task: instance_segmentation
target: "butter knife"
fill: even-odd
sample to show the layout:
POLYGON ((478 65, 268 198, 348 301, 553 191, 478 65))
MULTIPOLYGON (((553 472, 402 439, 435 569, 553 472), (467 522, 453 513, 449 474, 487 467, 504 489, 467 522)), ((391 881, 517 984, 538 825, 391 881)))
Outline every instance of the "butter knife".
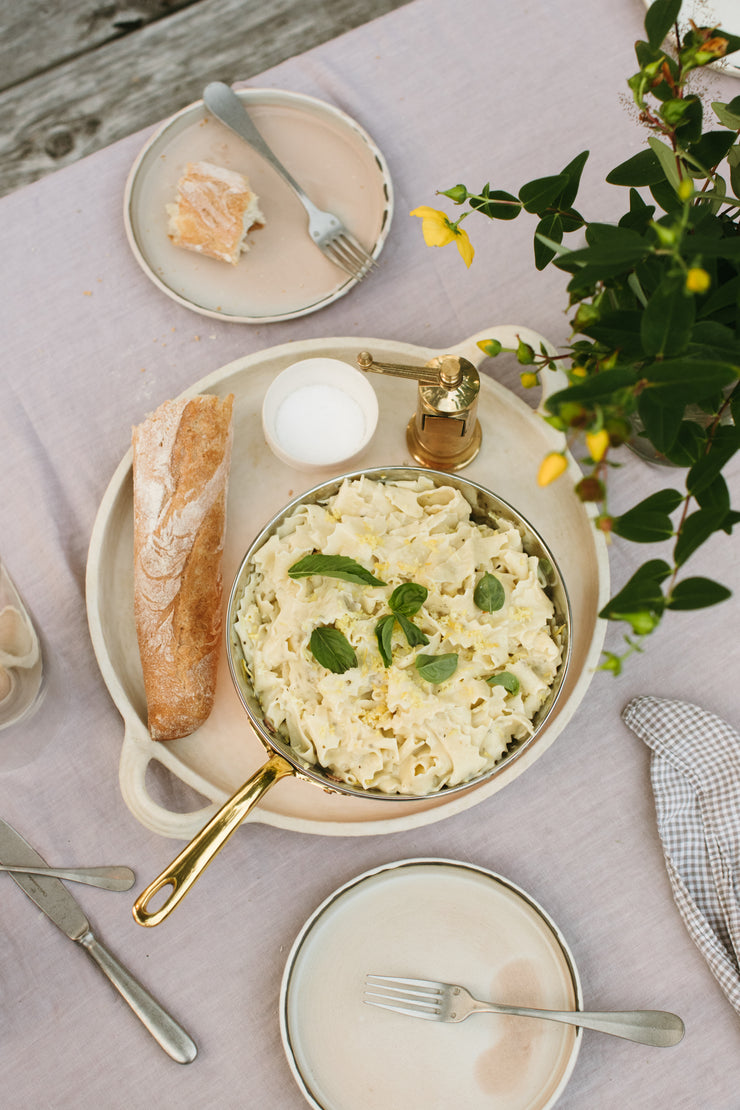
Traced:
MULTIPOLYGON (((162 1048, 178 1063, 188 1063, 195 1059, 198 1048, 188 1034, 94 935, 80 906, 61 880, 53 877, 11 873, 11 878, 66 935, 81 946, 117 990, 162 1048)), ((44 867, 46 862, 13 827, 0 818, 0 860, 11 859, 16 866, 25 864, 44 867)))

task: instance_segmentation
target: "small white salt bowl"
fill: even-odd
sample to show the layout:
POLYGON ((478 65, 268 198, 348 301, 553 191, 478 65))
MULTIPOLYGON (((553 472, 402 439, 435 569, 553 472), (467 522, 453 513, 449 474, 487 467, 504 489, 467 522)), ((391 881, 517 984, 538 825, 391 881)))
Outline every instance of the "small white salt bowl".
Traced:
POLYGON ((350 364, 338 359, 323 357, 316 357, 299 361, 289 366, 276 377, 265 394, 262 411, 263 430, 268 445, 275 455, 290 466, 303 471, 315 472, 346 464, 355 459, 369 443, 376 429, 378 417, 378 404, 375 392, 365 375, 350 364))

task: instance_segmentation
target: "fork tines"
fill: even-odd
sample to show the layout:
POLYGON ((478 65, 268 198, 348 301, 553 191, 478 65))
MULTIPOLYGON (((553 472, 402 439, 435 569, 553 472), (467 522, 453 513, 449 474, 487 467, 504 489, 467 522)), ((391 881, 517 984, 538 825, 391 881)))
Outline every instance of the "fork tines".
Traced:
POLYGON ((377 265, 376 260, 364 250, 361 244, 346 232, 337 235, 323 245, 322 250, 337 265, 358 280, 365 276, 371 268, 377 265))
POLYGON ((412 1011, 417 1016, 437 1020, 439 1017, 443 995, 442 989, 429 981, 410 978, 383 976, 367 974, 364 1001, 368 1004, 406 1014, 412 1011))

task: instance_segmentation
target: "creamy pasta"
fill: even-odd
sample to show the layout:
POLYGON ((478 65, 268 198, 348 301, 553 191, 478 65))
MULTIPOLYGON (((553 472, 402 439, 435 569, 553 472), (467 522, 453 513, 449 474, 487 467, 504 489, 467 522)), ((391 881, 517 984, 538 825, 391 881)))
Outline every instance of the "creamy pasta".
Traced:
POLYGON ((236 626, 254 688, 267 721, 288 735, 297 754, 349 785, 391 793, 423 795, 479 777, 501 759, 511 742, 532 733, 532 720, 549 693, 562 659, 561 639, 553 607, 538 574, 538 558, 524 551, 520 529, 503 518, 493 526, 472 521, 470 504, 458 490, 426 478, 385 483, 361 477, 345 481, 325 504, 298 506, 254 555, 254 568, 240 601, 236 626), (393 588, 411 581, 429 591, 412 620, 429 642, 412 648, 398 622, 392 630, 390 666, 385 665, 374 629, 387 613, 393 588), (314 552, 351 557, 386 585, 359 584, 320 574, 294 579, 287 572, 299 559, 314 552), (338 674, 319 663, 308 644, 318 626, 339 629, 355 653, 356 664, 338 674), (418 655, 457 655, 457 667, 445 681, 429 681, 416 666, 418 655), (503 586, 503 605, 491 613, 479 607, 474 599, 476 584, 488 573, 503 586))

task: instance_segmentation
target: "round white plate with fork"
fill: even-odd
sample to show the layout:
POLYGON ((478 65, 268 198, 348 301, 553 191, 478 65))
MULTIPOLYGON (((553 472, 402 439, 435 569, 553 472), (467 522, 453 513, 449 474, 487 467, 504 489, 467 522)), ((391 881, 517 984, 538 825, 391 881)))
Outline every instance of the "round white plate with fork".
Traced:
MULTIPOLYGON (((160 290, 184 306, 204 315, 238 323, 265 323, 291 319, 319 310, 349 292, 358 282, 334 265, 308 237, 306 212, 292 191, 266 160, 207 111, 202 100, 189 105, 163 124, 147 142, 130 171, 124 196, 124 222, 129 243, 139 265, 160 290), (179 180, 188 162, 206 161, 245 174, 258 198, 267 224, 249 233, 248 247, 235 266, 176 246, 168 238, 167 204, 174 201, 179 180)), ((383 155, 366 131, 347 114, 322 100, 284 90, 247 88, 236 91, 268 144, 318 206, 335 213, 375 259, 381 254, 392 220, 393 196, 390 174, 383 155)))
POLYGON ((477 866, 445 859, 410 859, 387 864, 360 875, 330 895, 307 921, 293 945, 284 973, 280 1006, 281 1033, 289 1065, 308 1104, 316 1110, 418 1110, 462 1106, 467 1110, 545 1110, 554 1106, 572 1074, 581 1042, 581 1030, 568 1025, 501 1015, 477 1015, 457 1025, 421 1020, 362 1003, 366 974, 435 979, 466 985, 476 996, 545 1009, 582 1009, 581 986, 573 958, 556 925, 533 899, 509 880, 477 866))

